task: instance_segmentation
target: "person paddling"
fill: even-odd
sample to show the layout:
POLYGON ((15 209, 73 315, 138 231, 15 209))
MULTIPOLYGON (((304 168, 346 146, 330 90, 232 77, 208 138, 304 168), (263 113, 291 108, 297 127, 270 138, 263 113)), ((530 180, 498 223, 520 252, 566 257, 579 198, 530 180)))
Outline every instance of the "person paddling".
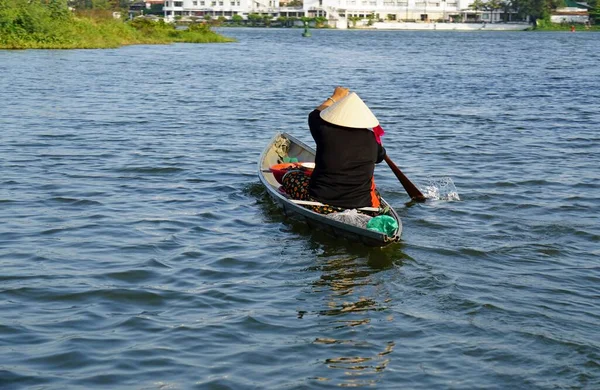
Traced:
POLYGON ((311 134, 316 144, 315 168, 310 176, 301 171, 289 171, 282 179, 284 190, 295 199, 321 202, 327 206, 312 206, 313 210, 324 214, 346 209, 380 206, 380 199, 373 177, 375 165, 382 162, 386 156, 386 151, 381 142, 380 138, 384 133, 376 117, 357 94, 342 87, 336 87, 332 95, 308 115, 308 123, 311 134))

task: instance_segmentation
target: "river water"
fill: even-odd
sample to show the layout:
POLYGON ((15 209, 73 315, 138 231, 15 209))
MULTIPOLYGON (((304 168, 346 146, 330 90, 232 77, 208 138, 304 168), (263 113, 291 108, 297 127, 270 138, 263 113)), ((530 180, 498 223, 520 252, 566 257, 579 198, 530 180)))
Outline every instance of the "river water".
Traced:
POLYGON ((0 389, 299 389, 352 387, 387 389, 600 389, 600 134, 599 33, 313 31, 313 38, 302 38, 300 29, 224 29, 221 33, 237 38, 238 43, 206 45, 134 46, 111 50, 1 51, 0 61, 0 389), (256 164, 263 147, 276 131, 286 131, 312 145, 305 118, 338 85, 350 87, 368 103, 386 131, 384 143, 391 158, 420 189, 454 182, 460 201, 437 195, 423 204, 413 204, 385 163, 376 168, 376 181, 383 195, 403 218, 402 242, 383 249, 372 249, 326 237, 284 217, 269 199, 257 178, 256 164))

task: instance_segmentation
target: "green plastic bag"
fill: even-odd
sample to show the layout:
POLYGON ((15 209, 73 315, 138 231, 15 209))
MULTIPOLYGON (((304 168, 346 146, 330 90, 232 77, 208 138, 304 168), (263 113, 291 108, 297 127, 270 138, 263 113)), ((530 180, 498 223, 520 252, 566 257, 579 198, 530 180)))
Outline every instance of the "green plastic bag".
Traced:
POLYGON ((381 215, 373 218, 368 221, 367 225, 367 229, 383 233, 389 236, 393 236, 399 227, 397 221, 393 218, 387 215, 381 215))
POLYGON ((293 163, 298 162, 298 159, 294 157, 284 157, 283 160, 284 163, 293 163))

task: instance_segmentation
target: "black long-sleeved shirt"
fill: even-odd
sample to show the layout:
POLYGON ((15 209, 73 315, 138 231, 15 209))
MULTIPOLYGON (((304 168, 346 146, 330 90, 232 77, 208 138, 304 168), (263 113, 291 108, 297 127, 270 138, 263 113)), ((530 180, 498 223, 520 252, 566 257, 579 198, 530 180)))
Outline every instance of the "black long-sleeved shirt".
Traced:
POLYGON ((310 196, 323 203, 344 208, 356 208, 373 206, 372 199, 374 187, 373 176, 375 164, 383 161, 386 152, 384 148, 376 142, 373 132, 367 129, 350 128, 333 125, 321 119, 319 110, 314 110, 309 114, 308 122, 311 133, 316 143, 316 166, 311 176, 309 191, 310 196))

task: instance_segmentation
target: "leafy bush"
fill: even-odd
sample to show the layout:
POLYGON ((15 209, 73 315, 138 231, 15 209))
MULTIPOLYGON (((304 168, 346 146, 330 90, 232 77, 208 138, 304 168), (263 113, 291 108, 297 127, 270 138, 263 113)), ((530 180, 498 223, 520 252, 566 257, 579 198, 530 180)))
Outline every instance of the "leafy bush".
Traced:
POLYGON ((168 35, 170 32, 175 31, 175 26, 172 24, 166 24, 163 20, 155 21, 141 17, 143 18, 134 18, 129 24, 132 27, 143 34, 148 36, 157 35, 168 35))
POLYGON ((189 26, 188 31, 198 33, 207 33, 211 32, 210 27, 208 24, 204 23, 197 23, 189 26))

